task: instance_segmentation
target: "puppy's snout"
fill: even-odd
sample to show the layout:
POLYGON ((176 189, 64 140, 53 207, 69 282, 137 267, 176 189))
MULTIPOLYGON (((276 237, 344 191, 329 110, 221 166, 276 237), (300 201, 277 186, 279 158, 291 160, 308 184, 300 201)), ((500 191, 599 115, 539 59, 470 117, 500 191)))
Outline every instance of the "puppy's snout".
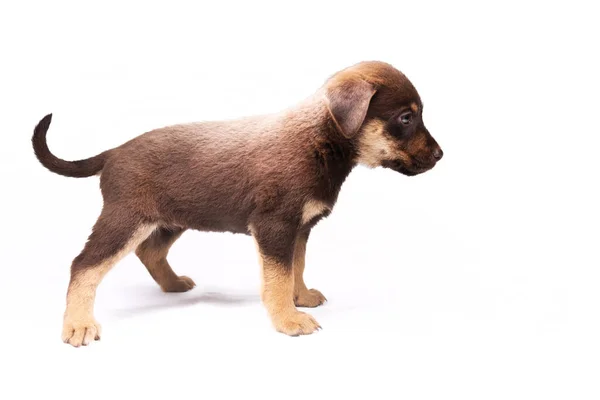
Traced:
POLYGON ((443 151, 438 146, 433 152, 433 156, 436 160, 437 161, 441 160, 441 159, 443 156, 443 151))

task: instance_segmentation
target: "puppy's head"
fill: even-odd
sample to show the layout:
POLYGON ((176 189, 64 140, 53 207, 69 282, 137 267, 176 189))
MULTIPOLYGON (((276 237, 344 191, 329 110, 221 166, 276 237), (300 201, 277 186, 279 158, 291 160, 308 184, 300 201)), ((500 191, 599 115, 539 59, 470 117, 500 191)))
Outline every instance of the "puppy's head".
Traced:
POLYGON ((416 90, 410 81, 399 71, 388 64, 381 62, 362 62, 339 72, 331 77, 325 84, 325 96, 328 110, 338 130, 344 137, 353 142, 356 149, 356 162, 371 167, 383 166, 410 176, 422 173, 434 167, 443 155, 441 148, 426 128, 423 121, 423 105, 416 90))

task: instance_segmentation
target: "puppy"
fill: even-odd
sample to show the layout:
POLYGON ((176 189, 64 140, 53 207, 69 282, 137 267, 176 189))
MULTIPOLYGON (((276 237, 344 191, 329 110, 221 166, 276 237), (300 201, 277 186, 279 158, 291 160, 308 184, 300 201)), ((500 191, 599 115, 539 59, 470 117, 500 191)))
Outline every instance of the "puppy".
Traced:
POLYGON ((325 302, 325 296, 317 290, 307 288, 303 278, 306 245, 312 227, 332 210, 343 182, 358 163, 372 168, 382 166, 410 176, 428 171, 442 158, 443 152, 426 128, 422 119, 423 105, 415 88, 402 73, 387 63, 373 61, 359 63, 335 73, 310 97, 283 112, 228 121, 181 124, 153 130, 91 158, 77 161, 65 161, 54 156, 47 147, 46 136, 52 115, 45 116, 35 128, 32 140, 34 151, 41 164, 51 171, 69 177, 100 176, 100 186, 104 201, 102 211, 82 251, 72 262, 62 337, 63 341, 78 348, 100 338, 100 327, 93 314, 96 289, 105 275, 125 255, 133 250, 164 292, 186 292, 196 285, 189 277, 176 275, 166 259, 170 247, 187 229, 252 235, 257 246, 262 271, 261 298, 277 331, 290 335, 310 334, 320 328, 316 320, 295 307, 317 307, 325 302))

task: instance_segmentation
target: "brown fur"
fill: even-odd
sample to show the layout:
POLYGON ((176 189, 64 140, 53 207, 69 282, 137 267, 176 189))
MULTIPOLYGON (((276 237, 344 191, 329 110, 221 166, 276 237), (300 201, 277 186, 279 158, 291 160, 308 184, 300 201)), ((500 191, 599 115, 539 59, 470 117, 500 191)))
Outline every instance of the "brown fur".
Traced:
POLYGON ((156 225, 141 224, 131 235, 121 248, 116 253, 108 255, 96 264, 91 264, 83 268, 74 269, 68 290, 66 310, 64 316, 64 322, 62 340, 76 347, 89 344, 93 339, 98 340, 100 336, 100 326, 93 317, 93 312, 96 289, 104 277, 117 262, 134 249, 150 235, 156 227, 156 225))
POLYGON ((72 263, 70 288, 68 294, 64 339, 74 345, 87 344, 99 329, 93 318, 93 294, 102 277, 123 254, 134 249, 152 277, 166 291, 186 291, 194 286, 192 279, 175 275, 166 259, 170 246, 186 229, 251 234, 257 242, 262 266, 264 303, 277 329, 291 335, 313 332, 319 326, 313 318, 296 310, 294 306, 317 306, 326 299, 319 291, 307 289, 303 281, 304 253, 309 231, 321 219, 331 212, 343 183, 355 165, 361 163, 371 167, 384 166, 408 175, 415 175, 431 169, 442 156, 442 151, 425 127, 422 118, 423 107, 416 89, 400 71, 383 62, 362 62, 336 73, 310 97, 293 107, 275 114, 242 118, 230 121, 191 123, 165 127, 148 132, 90 159, 71 162, 59 159, 51 153, 46 144, 46 135, 52 115, 44 117, 35 128, 32 140, 35 153, 41 163, 51 171, 67 176, 84 177, 99 174, 104 208, 82 252, 72 263), (141 228, 149 226, 157 228, 152 233, 141 228), (399 117, 409 112, 409 123, 399 117))
POLYGON ((261 260, 262 272, 262 283, 261 298, 266 308, 277 331, 293 336, 309 334, 320 328, 320 326, 313 317, 308 314, 296 310, 293 299, 294 281, 294 275, 287 265, 283 265, 277 259, 264 255, 259 244, 259 252, 261 260))
POLYGON ((305 265, 305 258, 306 248, 309 232, 307 231, 297 236, 295 245, 293 262, 294 282, 294 304, 299 307, 316 307, 324 303, 326 299, 322 293, 315 289, 308 289, 305 284, 303 276, 305 265))
POLYGON ((192 289, 195 285, 194 281, 190 278, 185 276, 177 276, 172 269, 166 259, 169 250, 172 245, 182 234, 184 230, 180 228, 169 229, 161 228, 154 232, 142 243, 136 248, 136 254, 145 266, 152 277, 164 292, 184 292, 192 289))

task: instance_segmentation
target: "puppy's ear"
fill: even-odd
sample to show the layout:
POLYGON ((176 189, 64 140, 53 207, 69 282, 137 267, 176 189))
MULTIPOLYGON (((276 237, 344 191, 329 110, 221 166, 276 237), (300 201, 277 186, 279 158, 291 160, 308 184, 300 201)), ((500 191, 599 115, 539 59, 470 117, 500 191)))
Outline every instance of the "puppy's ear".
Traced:
POLYGON ((372 85, 364 80, 357 79, 355 80, 344 80, 327 88, 327 104, 328 110, 338 128, 345 137, 350 138, 356 135, 364 121, 372 97, 376 91, 372 85))

